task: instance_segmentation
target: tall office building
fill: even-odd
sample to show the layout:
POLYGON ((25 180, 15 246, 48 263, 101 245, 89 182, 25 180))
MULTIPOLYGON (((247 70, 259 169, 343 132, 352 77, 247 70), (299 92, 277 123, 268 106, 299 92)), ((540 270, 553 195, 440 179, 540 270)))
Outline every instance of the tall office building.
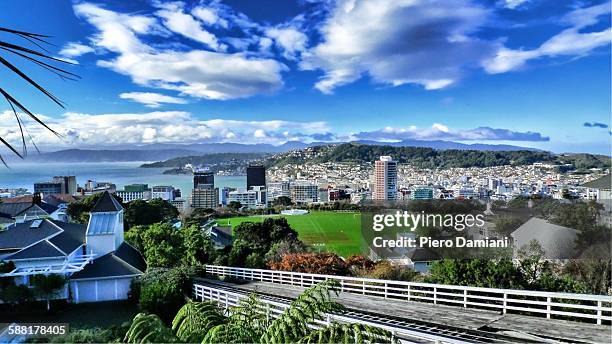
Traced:
POLYGON ((193 179, 194 189, 199 189, 214 188, 214 173, 209 171, 194 171, 193 174, 193 179))
POLYGON ((290 184, 290 197, 292 201, 296 204, 307 204, 314 203, 318 202, 319 193, 319 189, 317 185, 313 183, 306 181, 295 181, 290 184))
POLYGON ((56 183, 60 183, 62 188, 61 193, 64 194, 75 195, 77 191, 77 187, 76 176, 54 176, 52 180, 52 182, 56 183))
POLYGON ((190 203, 192 208, 196 208, 213 209, 218 207, 219 201, 219 188, 199 188, 193 189, 192 193, 190 196, 190 203))
POLYGON ((218 207, 219 201, 219 189, 214 187, 214 173, 209 171, 194 171, 193 181, 194 183, 194 188, 190 196, 190 204, 192 208, 202 208, 209 209, 218 207))
POLYGON ((63 192, 62 183, 58 182, 36 182, 38 183, 34 183, 34 193, 37 194, 49 195, 54 194, 62 194, 63 192))
POLYGON ((397 162, 393 160, 391 156, 381 156, 379 160, 375 162, 374 191, 372 196, 373 200, 397 200, 397 162))
POLYGON ((256 186, 266 186, 266 178, 265 167, 262 165, 251 165, 247 167, 247 190, 251 189, 251 187, 256 186))

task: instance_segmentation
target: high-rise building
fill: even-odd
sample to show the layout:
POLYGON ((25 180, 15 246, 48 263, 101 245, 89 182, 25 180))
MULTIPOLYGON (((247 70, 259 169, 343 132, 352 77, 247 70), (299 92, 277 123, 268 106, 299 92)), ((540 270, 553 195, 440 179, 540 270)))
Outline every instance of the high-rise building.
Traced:
POLYGON ((296 204, 307 204, 314 203, 318 202, 319 193, 319 189, 317 185, 306 181, 295 181, 290 184, 290 196, 292 201, 296 204))
POLYGON ((54 176, 52 180, 52 182, 59 183, 62 185, 62 192, 60 193, 64 194, 75 195, 77 191, 77 187, 76 176, 54 176))
POLYGON ((214 188, 214 173, 210 171, 194 171, 193 174, 193 179, 194 189, 197 189, 214 188))
POLYGON ((36 182, 38 183, 34 183, 34 193, 43 194, 43 195, 58 194, 62 194, 63 189, 62 184, 63 183, 57 182, 36 182))
POLYGON ((397 162, 393 160, 391 156, 381 156, 379 160, 375 162, 374 190, 373 191, 372 199, 377 200, 397 200, 397 162))
POLYGON ((251 165, 247 167, 247 190, 251 189, 251 187, 256 186, 266 186, 266 178, 265 167, 262 165, 251 165))
POLYGON ((218 207, 219 201, 219 188, 195 188, 192 192, 190 198, 190 203, 192 208, 196 208, 213 209, 218 207))

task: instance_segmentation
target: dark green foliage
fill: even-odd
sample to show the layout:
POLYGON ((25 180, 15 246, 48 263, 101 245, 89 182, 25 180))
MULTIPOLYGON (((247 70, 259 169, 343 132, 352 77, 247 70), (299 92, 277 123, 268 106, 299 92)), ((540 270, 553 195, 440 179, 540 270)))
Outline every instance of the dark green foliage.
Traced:
POLYGON ((32 299, 33 295, 32 290, 25 285, 17 285, 13 283, 2 287, 0 291, 0 300, 5 303, 9 304, 13 306, 23 304, 28 301, 32 299))
POLYGON ((53 297, 57 295, 66 284, 67 280, 64 276, 57 274, 53 274, 45 275, 39 274, 41 275, 35 275, 30 277, 31 284, 34 286, 35 293, 40 296, 46 299, 47 303, 47 311, 51 310, 50 309, 50 301, 53 297))
POLYGON ((117 343, 122 341, 129 327, 129 323, 119 326, 113 326, 107 329, 95 327, 97 328, 78 329, 70 330, 68 334, 60 336, 55 336, 51 338, 51 343, 117 343))
POLYGON ((429 275, 425 278, 425 282, 432 283, 492 288, 535 290, 557 292, 571 292, 576 293, 585 292, 582 284, 566 276, 558 276, 555 272, 555 266, 544 260, 537 254, 519 258, 519 265, 515 265, 510 259, 491 260, 481 259, 451 260, 447 259, 435 262, 432 266, 429 275))
POLYGON ((314 343, 318 344, 331 343, 357 343, 361 344, 366 343, 393 343, 395 342, 388 331, 378 328, 361 324, 341 324, 337 323, 314 331, 307 336, 300 339, 297 343, 309 344, 314 343))
POLYGON ((216 253, 209 235, 200 230, 199 226, 192 225, 190 226, 181 228, 179 231, 183 239, 183 254, 184 256, 181 261, 184 264, 194 266, 203 264, 207 262, 212 262, 216 257, 216 253))
POLYGON ((496 288, 523 289, 526 284, 524 275, 519 270, 510 259, 503 259, 498 261, 483 259, 459 260, 453 260, 445 259, 434 263, 431 268, 430 275, 426 277, 426 282, 433 283, 455 285, 496 288))
POLYGON ((158 198, 149 201, 141 200, 135 200, 128 203, 125 212, 125 221, 129 227, 139 225, 149 225, 161 222, 167 222, 177 218, 179 214, 178 210, 169 202, 158 198))
POLYGON ((273 200, 273 205, 276 206, 290 206, 293 204, 290 197, 285 196, 281 196, 276 198, 273 200))
POLYGON ((222 169, 231 169, 232 166, 245 166, 247 162, 259 159, 265 155, 261 153, 215 153, 213 154, 208 154, 197 156, 178 157, 164 161, 143 164, 141 167, 148 168, 173 167, 182 167, 188 164, 195 166, 208 166, 212 172, 217 172, 219 165, 222 165, 222 169))
POLYGON ((235 211, 239 210, 242 206, 242 204, 240 202, 236 201, 232 201, 226 206, 230 209, 235 211))
POLYGON ((148 266, 155 267, 172 267, 180 264, 184 255, 184 250, 183 246, 184 240, 180 232, 171 225, 167 223, 157 223, 149 226, 142 234, 143 255, 146 261, 148 266))
POLYGON ((266 267, 265 258, 274 244, 284 241, 298 241, 298 233, 290 227, 285 218, 268 218, 261 222, 244 222, 235 227, 234 232, 234 242, 228 258, 228 264, 235 266, 239 266, 257 268, 262 268, 266 267))
POLYGON ((130 244, 140 252, 144 254, 145 249, 143 239, 143 234, 148 230, 148 226, 135 226, 124 232, 124 240, 130 244))
POLYGON ((158 223, 148 226, 135 226, 125 233, 125 240, 131 244, 141 252, 147 262, 148 266, 155 267, 172 267, 182 265, 200 265, 213 261, 216 257, 216 252, 210 239, 209 235, 200 230, 198 225, 192 225, 178 229, 167 223, 158 223))
POLYGON ((172 323, 172 332, 158 316, 141 313, 136 316, 124 339, 127 343, 166 342, 239 343, 351 343, 392 343, 392 334, 385 330, 357 324, 334 324, 314 330, 307 325, 315 320, 322 319, 327 312, 343 312, 344 307, 330 298, 333 293, 337 294, 340 284, 336 281, 328 280, 308 289, 297 298, 279 317, 272 321, 266 304, 262 302, 253 294, 246 298, 240 300, 238 306, 229 308, 229 317, 224 316, 218 304, 214 302, 189 302, 178 311, 172 323))
POLYGON ((564 266, 563 270, 563 274, 568 276, 572 279, 581 283, 585 287, 585 292, 593 294, 609 294, 610 290, 612 290, 612 260, 609 258, 601 258, 598 252, 594 252, 592 256, 586 256, 581 259, 573 260, 564 266))
MULTIPOLYGON (((508 165, 521 165, 532 164, 536 162, 545 162, 558 164, 565 163, 572 164, 574 168, 609 168, 610 164, 609 157, 587 154, 571 154, 557 156, 549 152, 535 151, 487 151, 465 150, 436 150, 431 148, 413 147, 401 147, 378 145, 369 145, 354 143, 345 143, 347 144, 319 146, 310 148, 317 154, 316 158, 307 161, 316 163, 329 162, 373 162, 383 155, 388 155, 392 156, 401 163, 406 163, 421 168, 486 167, 508 165)), ((273 160, 268 160, 267 165, 281 165, 289 163, 298 164, 305 163, 305 160, 294 155, 287 155, 273 160)))
POLYGON ((160 318, 153 314, 138 313, 135 317, 123 340, 125 343, 172 343, 179 341, 169 328, 165 326, 160 318))
POLYGON ((311 331, 308 324, 315 320, 320 319, 326 313, 343 311, 344 307, 340 304, 330 299, 333 292, 337 297, 339 288, 339 282, 335 280, 327 280, 316 285, 308 289, 295 300, 291 304, 267 329, 261 339, 261 343, 289 343, 296 342, 302 338, 309 335, 311 331))
POLYGON ((201 269, 194 267, 178 267, 171 269, 148 269, 146 273, 141 277, 140 282, 139 304, 142 311, 156 314, 167 323, 171 322, 172 317, 185 303, 185 297, 191 293, 191 278, 202 274, 201 269))
POLYGON ((200 342, 211 328, 223 324, 226 320, 221 310, 216 302, 196 302, 190 301, 181 308, 177 313, 172 322, 172 329, 178 338, 184 342, 200 342))

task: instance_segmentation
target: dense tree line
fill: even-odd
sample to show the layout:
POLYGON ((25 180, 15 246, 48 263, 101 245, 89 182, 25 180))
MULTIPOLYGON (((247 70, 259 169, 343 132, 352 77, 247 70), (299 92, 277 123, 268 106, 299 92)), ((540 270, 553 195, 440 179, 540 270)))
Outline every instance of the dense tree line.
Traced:
POLYGON ((187 164, 191 164, 195 166, 208 166, 212 167, 215 165, 229 165, 237 163, 244 165, 246 162, 256 160, 261 158, 265 155, 261 153, 212 153, 214 154, 209 154, 194 156, 189 156, 173 158, 168 160, 142 164, 140 167, 147 168, 176 167, 182 167, 187 164))
MULTIPOLYGON (((420 147, 401 147, 378 145, 370 145, 354 143, 313 147, 315 158, 307 160, 314 163, 333 162, 351 162, 364 163, 376 161, 380 156, 387 155, 391 156, 400 163, 409 164, 419 168, 434 169, 439 168, 476 167, 486 167, 506 165, 524 165, 539 162, 558 164, 571 164, 575 169, 596 168, 610 168, 610 157, 590 154, 576 154, 556 155, 550 152, 525 150, 521 151, 495 151, 461 150, 452 149, 442 150, 420 147)), ((267 160, 268 165, 300 164, 307 161, 301 156, 294 154, 286 154, 267 160)))

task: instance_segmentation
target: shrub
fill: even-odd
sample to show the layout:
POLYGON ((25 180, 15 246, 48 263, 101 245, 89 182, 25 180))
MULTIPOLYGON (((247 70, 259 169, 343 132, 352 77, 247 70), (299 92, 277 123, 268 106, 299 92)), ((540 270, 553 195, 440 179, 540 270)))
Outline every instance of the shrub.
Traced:
POLYGON ((413 281, 419 279, 420 275, 418 272, 410 268, 397 266, 391 264, 388 260, 384 260, 377 263, 369 269, 366 268, 358 270, 357 275, 361 277, 380 279, 394 280, 403 281, 413 281))
POLYGON ((291 271, 296 272, 320 274, 326 274, 346 276, 349 272, 346 263, 337 255, 333 253, 298 253, 294 254, 286 254, 279 263, 270 262, 270 267, 275 270, 291 271))

